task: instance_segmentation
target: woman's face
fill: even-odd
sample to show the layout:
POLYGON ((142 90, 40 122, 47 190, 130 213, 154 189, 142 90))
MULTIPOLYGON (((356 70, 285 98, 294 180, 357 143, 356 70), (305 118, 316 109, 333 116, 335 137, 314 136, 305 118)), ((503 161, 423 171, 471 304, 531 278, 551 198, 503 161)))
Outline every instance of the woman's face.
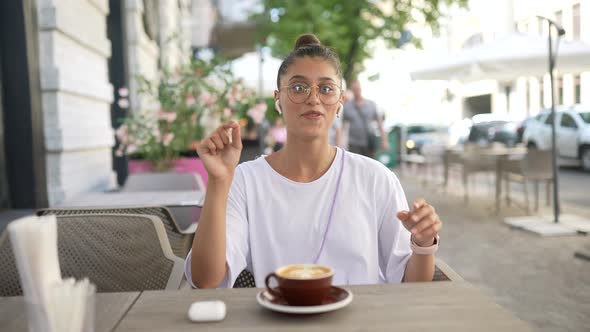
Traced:
POLYGON ((341 81, 333 65, 325 59, 312 57, 304 57, 296 59, 281 78, 281 91, 275 91, 275 99, 279 101, 285 124, 290 135, 305 138, 327 137, 329 129, 344 98, 340 92, 341 81), (296 96, 301 90, 312 86, 310 95, 301 103, 296 96), (336 87, 336 99, 330 97, 330 87, 336 87))

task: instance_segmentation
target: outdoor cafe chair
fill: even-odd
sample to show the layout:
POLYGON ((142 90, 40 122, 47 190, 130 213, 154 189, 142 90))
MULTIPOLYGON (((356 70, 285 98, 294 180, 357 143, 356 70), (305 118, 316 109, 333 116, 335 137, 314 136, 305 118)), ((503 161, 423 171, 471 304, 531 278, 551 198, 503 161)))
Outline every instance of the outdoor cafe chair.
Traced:
POLYGON ((148 215, 157 217, 163 222, 173 253, 180 258, 184 259, 192 246, 192 242, 196 228, 196 224, 192 224, 191 228, 181 229, 172 214, 168 208, 161 206, 137 206, 135 207, 95 207, 55 208, 40 209, 35 213, 39 216, 48 215, 56 215, 60 216, 73 215, 115 214, 127 214, 148 215))
MULTIPOLYGON (((463 281, 463 278, 458 274, 444 262, 438 258, 435 258, 435 272, 432 281, 463 281)), ((232 288, 252 288, 256 287, 254 278, 252 274, 247 270, 243 270, 237 278, 232 288)))
MULTIPOLYGON (((157 192, 168 191, 178 192, 179 191, 197 191, 206 192, 206 186, 201 175, 196 173, 163 172, 165 173, 148 173, 130 174, 127 178, 125 183, 121 190, 122 193, 147 192, 153 192, 154 196, 158 194, 157 192)), ((199 217, 201 206, 190 207, 188 206, 176 206, 174 207, 169 207, 175 216, 180 225, 189 226, 199 217)))
POLYGON ((550 150, 545 150, 529 149, 522 159, 506 159, 502 161, 502 172, 506 190, 506 202, 509 207, 512 201, 510 194, 510 186, 511 182, 521 183, 524 191, 524 208, 528 214, 530 209, 528 190, 528 183, 533 182, 534 187, 535 211, 538 211, 539 191, 539 182, 545 182, 546 186, 546 204, 549 205, 550 201, 550 192, 553 178, 552 165, 552 155, 550 150))
POLYGON ((469 177, 478 173, 485 173, 490 174, 496 172, 496 165, 497 161, 495 156, 487 154, 486 152, 499 147, 494 146, 484 147, 473 144, 466 144, 463 152, 461 156, 462 175, 462 179, 464 191, 464 199, 467 203, 469 194, 469 177))
MULTIPOLYGON (((172 253, 165 229, 160 219, 154 216, 122 214, 102 214, 92 215, 57 216, 58 255, 63 278, 72 277, 79 279, 86 277, 95 284, 98 292, 122 292, 165 289, 170 290, 179 289, 183 275, 184 261, 172 253)), ((0 237, 0 296, 20 296, 22 292, 14 257, 7 230, 0 237)))

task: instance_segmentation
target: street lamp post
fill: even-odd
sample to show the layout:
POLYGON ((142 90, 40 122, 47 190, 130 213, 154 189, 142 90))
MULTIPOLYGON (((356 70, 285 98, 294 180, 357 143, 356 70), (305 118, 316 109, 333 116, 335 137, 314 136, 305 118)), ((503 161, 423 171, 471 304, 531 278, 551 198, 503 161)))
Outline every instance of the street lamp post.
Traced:
POLYGON ((553 76, 557 54, 557 45, 558 47, 560 37, 565 34, 565 30, 555 22, 545 17, 539 16, 538 17, 548 22, 548 44, 550 85, 551 93, 551 111, 550 115, 552 119, 551 124, 552 157, 553 183, 553 191, 554 203, 553 205, 554 219, 555 224, 559 222, 560 208, 558 192, 558 169, 557 162, 556 131, 555 101, 554 78, 553 76), (551 30, 554 26, 557 32, 556 49, 555 55, 553 52, 551 30))

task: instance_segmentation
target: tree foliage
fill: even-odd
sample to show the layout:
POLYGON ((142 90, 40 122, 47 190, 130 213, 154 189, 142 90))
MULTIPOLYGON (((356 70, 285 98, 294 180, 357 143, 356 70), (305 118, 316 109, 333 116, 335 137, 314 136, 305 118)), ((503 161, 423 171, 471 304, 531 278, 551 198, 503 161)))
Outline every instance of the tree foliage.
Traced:
POLYGON ((388 47, 395 48, 408 41, 419 46, 420 41, 415 38, 409 38, 409 27, 414 23, 422 22, 429 25, 436 31, 438 27, 438 19, 443 15, 442 9, 453 4, 465 6, 468 0, 353 0, 349 1, 337 0, 301 0, 297 1, 263 0, 263 11, 253 16, 260 26, 261 37, 272 50, 275 56, 283 57, 290 52, 298 35, 311 32, 317 35, 324 44, 333 48, 338 54, 342 62, 344 79, 349 82, 363 70, 362 62, 370 56, 369 42, 382 38, 388 47))

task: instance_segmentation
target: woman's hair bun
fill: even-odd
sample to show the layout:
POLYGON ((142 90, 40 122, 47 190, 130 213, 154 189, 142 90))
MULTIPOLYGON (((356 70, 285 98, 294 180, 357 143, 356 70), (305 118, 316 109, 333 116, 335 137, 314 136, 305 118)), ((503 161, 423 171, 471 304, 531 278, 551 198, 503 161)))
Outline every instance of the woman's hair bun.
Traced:
POLYGON ((294 50, 296 50, 300 48, 312 45, 321 45, 321 43, 319 39, 313 34, 303 34, 298 37, 295 44, 294 50))

